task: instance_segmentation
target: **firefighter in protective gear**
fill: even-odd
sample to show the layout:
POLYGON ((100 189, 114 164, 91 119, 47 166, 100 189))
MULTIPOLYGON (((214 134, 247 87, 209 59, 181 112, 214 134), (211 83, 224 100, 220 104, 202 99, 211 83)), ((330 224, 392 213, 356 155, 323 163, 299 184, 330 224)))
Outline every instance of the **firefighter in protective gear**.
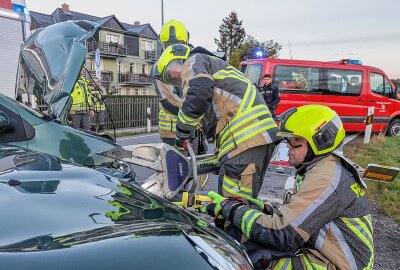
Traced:
MULTIPOLYGON (((156 92, 160 99, 159 114, 159 131, 160 137, 163 142, 173 146, 175 141, 176 134, 176 122, 179 109, 182 103, 182 92, 180 87, 165 84, 161 81, 157 79, 158 72, 157 71, 158 62, 153 66, 152 75, 154 79, 154 84, 156 92)), ((164 49, 169 45, 179 43, 184 44, 188 44, 189 35, 185 26, 182 22, 172 19, 163 25, 160 32, 160 40, 163 45, 164 49)))
POLYGON ((288 142, 289 154, 289 163, 296 167, 297 173, 295 193, 284 204, 278 211, 271 211, 267 214, 259 209, 250 208, 247 203, 234 200, 216 200, 220 206, 219 214, 231 222, 230 234, 254 251, 249 254, 256 265, 268 266, 274 269, 372 269, 374 264, 373 228, 370 211, 365 191, 366 187, 355 168, 351 164, 341 153, 341 147, 345 134, 342 123, 338 115, 328 107, 320 105, 307 105, 288 110, 282 116, 278 134, 286 138, 288 142))
POLYGON ((102 98, 105 93, 104 92, 100 87, 100 84, 98 78, 94 77, 93 80, 93 88, 91 91, 92 101, 94 110, 94 114, 93 117, 90 117, 90 129, 91 131, 96 132, 96 126, 98 123, 98 132, 100 132, 104 131, 105 119, 105 115, 106 109, 105 104, 102 98))
POLYGON ((71 119, 72 117, 72 125, 74 128, 78 128, 86 130, 89 130, 90 125, 89 124, 89 116, 92 117, 94 113, 92 105, 92 101, 90 95, 90 91, 88 85, 88 81, 82 75, 75 84, 74 89, 71 94, 72 104, 69 113, 71 119))
POLYGON ((204 128, 208 141, 216 144, 220 164, 218 192, 228 197, 233 197, 256 198, 261 187, 263 178, 274 148, 276 140, 277 127, 262 97, 250 80, 243 74, 223 60, 215 56, 203 48, 199 47, 191 50, 189 46, 179 44, 175 44, 166 49, 159 60, 158 69, 164 83, 181 86, 183 87, 183 104, 179 111, 176 127, 176 147, 181 150, 184 141, 191 137, 202 119, 206 119, 204 128))

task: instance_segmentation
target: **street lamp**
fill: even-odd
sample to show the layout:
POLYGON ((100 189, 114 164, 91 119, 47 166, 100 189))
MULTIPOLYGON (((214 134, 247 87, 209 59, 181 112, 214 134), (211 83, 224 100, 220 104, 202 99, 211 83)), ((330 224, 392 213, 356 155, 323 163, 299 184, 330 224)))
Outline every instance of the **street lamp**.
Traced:
POLYGON ((161 20, 162 24, 160 25, 164 25, 164 9, 163 0, 161 0, 161 20))

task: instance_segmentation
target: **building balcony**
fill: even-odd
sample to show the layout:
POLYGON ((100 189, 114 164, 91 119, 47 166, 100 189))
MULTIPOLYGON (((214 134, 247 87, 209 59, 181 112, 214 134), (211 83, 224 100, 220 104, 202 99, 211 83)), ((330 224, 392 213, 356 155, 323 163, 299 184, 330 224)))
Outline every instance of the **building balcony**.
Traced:
MULTIPOLYGON (((113 81, 114 80, 114 76, 112 71, 108 71, 102 70, 101 73, 101 85, 104 87, 108 88, 113 81)), ((91 76, 94 77, 96 76, 96 71, 94 70, 89 70, 91 76)), ((86 80, 87 78, 90 82, 91 81, 89 76, 86 76, 86 80)))
POLYGON ((138 85, 152 84, 153 82, 152 78, 148 75, 144 74, 140 74, 127 72, 125 73, 119 73, 119 83, 127 84, 138 85))
POLYGON ((122 57, 127 56, 127 45, 123 45, 116 43, 107 42, 101 41, 88 41, 87 44, 87 48, 89 53, 95 53, 96 50, 99 49, 100 53, 104 55, 106 55, 118 57, 122 57))
POLYGON ((150 51, 144 51, 145 60, 154 61, 158 60, 157 59, 157 52, 154 50, 150 51))

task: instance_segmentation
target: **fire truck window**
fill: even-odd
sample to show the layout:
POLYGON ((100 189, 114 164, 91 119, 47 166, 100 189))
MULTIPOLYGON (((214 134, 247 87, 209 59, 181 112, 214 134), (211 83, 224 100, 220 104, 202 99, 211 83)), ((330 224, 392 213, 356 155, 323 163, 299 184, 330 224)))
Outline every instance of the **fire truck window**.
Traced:
POLYGON ((392 88, 390 83, 389 82, 389 81, 385 76, 384 81, 384 90, 385 88, 384 93, 385 95, 390 97, 392 92, 392 88))
POLYGON ((309 67, 293 66, 276 66, 274 71, 274 75, 273 84, 278 87, 280 91, 315 92, 319 92, 321 88, 320 85, 320 74, 322 73, 320 68, 309 67))
POLYGON ((327 69, 326 72, 327 73, 326 77, 327 79, 326 86, 329 91, 327 94, 342 95, 351 95, 356 96, 360 95, 361 91, 362 75, 362 71, 351 70, 331 69, 327 69))
MULTIPOLYGON (((385 86, 385 79, 383 75, 381 74, 371 72, 370 77, 371 91, 378 94, 383 95, 385 95, 386 91, 385 86)), ((390 88, 390 83, 389 86, 390 88)))
POLYGON ((257 64, 253 65, 246 65, 242 66, 241 70, 245 75, 248 79, 249 78, 251 82, 258 85, 261 75, 262 65, 260 64, 257 64))

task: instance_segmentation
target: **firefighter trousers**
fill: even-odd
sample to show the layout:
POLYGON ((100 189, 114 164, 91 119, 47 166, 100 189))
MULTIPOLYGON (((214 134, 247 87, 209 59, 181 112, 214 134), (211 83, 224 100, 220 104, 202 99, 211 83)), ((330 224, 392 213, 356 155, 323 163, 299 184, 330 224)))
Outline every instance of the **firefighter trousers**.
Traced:
POLYGON ((98 131, 100 132, 104 130, 105 120, 105 111, 95 111, 93 117, 90 117, 90 127, 92 131, 96 131, 96 124, 98 124, 98 131))
POLYGON ((70 116, 72 119, 72 127, 74 128, 86 130, 89 130, 90 126, 89 121, 89 115, 86 111, 86 113, 82 113, 70 114, 70 116))

